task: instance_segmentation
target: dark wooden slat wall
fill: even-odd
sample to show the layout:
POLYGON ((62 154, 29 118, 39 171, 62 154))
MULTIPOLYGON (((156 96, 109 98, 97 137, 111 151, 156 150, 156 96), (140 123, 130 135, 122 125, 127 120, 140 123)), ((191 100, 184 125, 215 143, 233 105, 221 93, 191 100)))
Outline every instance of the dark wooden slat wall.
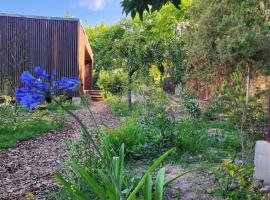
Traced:
POLYGON ((28 70, 34 72, 34 66, 40 66, 50 73, 55 68, 57 72, 57 79, 63 76, 74 77, 78 77, 79 73, 78 55, 79 39, 78 33, 79 21, 75 20, 47 19, 9 16, 0 16, 0 94, 8 93, 11 88, 9 85, 21 86, 19 79, 20 75, 24 70, 28 70), (12 84, 8 84, 8 80, 10 80, 12 84))

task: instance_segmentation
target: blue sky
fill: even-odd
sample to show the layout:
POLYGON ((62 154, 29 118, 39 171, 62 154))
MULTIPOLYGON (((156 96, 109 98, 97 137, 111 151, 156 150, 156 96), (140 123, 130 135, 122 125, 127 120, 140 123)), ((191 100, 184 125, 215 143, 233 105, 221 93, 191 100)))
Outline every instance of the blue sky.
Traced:
POLYGON ((120 0, 0 0, 0 13, 20 14, 27 15, 45 16, 56 17, 63 17, 65 13, 69 13, 76 18, 80 18, 84 26, 87 22, 92 25, 96 25, 102 22, 106 24, 110 24, 115 22, 119 20, 122 16, 122 10, 120 6, 120 0))

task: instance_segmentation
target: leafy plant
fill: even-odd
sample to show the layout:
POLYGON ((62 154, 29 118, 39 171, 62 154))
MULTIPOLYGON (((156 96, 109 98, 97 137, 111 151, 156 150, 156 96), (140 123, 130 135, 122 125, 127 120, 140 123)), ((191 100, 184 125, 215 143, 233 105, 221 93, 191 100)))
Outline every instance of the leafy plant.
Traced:
MULTIPOLYGON (((79 174, 85 181, 88 186, 96 195, 100 199, 105 199, 115 200, 124 199, 131 200, 139 198, 140 199, 151 200, 153 196, 156 200, 163 200, 163 188, 169 184, 177 178, 172 179, 165 183, 165 169, 163 168, 158 171, 156 181, 155 188, 153 191, 153 186, 152 175, 153 173, 164 159, 170 155, 175 149, 171 149, 158 158, 153 164, 145 173, 139 182, 131 191, 126 194, 122 192, 122 190, 124 175, 124 145, 122 145, 118 157, 112 157, 110 166, 113 173, 113 178, 111 177, 102 170, 98 171, 97 179, 88 173, 88 172, 78 165, 74 163, 71 164, 71 167, 75 173, 79 174)), ((74 186, 68 182, 59 174, 55 174, 56 181, 68 190, 78 198, 83 200, 87 199, 91 199, 79 190, 74 186)), ((176 176, 178 178, 186 174, 187 172, 176 176)))
POLYGON ((192 118, 197 119, 200 117, 201 113, 201 109, 200 109, 198 100, 193 97, 187 89, 183 89, 181 92, 181 103, 184 107, 188 113, 192 118))
POLYGON ((126 74, 120 69, 116 70, 110 71, 101 70, 99 74, 99 78, 97 82, 97 84, 101 90, 102 90, 106 93, 110 93, 114 95, 120 95, 124 93, 125 86, 127 82, 126 74))
POLYGON ((236 164, 232 162, 234 161, 229 160, 225 160, 219 167, 216 168, 212 168, 208 171, 213 174, 214 174, 215 178, 215 185, 217 185, 217 187, 212 189, 212 193, 218 196, 225 197, 223 198, 235 200, 236 199, 265 199, 262 194, 258 193, 255 192, 252 186, 253 186, 254 181, 253 176, 253 165, 251 164, 236 164))
POLYGON ((126 153, 127 157, 129 157, 135 154, 137 154, 141 153, 141 146, 145 144, 146 142, 146 135, 142 125, 131 118, 130 118, 120 127, 119 128, 115 128, 112 130, 105 130, 105 134, 101 134, 101 147, 106 151, 108 150, 114 153, 118 153, 118 150, 120 146, 124 143, 126 146, 126 153))
POLYGON ((263 98, 266 95, 262 92, 258 91, 253 95, 251 96, 247 105, 245 100, 246 94, 244 86, 244 80, 243 76, 239 73, 233 73, 231 76, 231 81, 230 85, 227 81, 224 81, 221 88, 216 91, 215 99, 214 103, 207 109, 211 112, 213 118, 218 118, 218 115, 221 114, 226 115, 229 120, 233 123, 239 127, 242 122, 242 120, 245 128, 249 128, 249 132, 252 132, 252 127, 256 127, 260 124, 265 123, 266 115, 265 111, 263 107, 264 103, 263 98), (244 121, 243 121, 243 111, 245 115, 244 121))

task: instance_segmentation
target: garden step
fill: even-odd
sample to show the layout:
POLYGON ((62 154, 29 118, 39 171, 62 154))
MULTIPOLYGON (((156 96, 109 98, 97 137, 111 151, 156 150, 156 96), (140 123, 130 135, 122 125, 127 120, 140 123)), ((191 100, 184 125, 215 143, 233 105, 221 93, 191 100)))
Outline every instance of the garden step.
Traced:
POLYGON ((85 90, 85 94, 89 94, 91 98, 91 100, 96 101, 103 101, 104 100, 102 94, 101 96, 101 91, 99 90, 85 90))

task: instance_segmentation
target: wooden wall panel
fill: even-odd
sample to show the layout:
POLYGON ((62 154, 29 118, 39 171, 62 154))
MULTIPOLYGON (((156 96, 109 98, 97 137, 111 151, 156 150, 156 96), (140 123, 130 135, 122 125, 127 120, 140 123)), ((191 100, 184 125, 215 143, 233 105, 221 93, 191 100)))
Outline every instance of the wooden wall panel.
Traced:
POLYGON ((79 52, 78 56, 79 64, 79 70, 80 78, 82 82, 82 90, 89 90, 93 88, 93 81, 92 77, 93 65, 93 53, 89 44, 88 39, 82 26, 79 23, 79 48, 78 46, 79 52))
POLYGON ((8 79, 11 83, 10 85, 20 86, 19 77, 24 70, 34 71, 34 66, 40 66, 50 72, 55 68, 57 72, 57 78, 64 76, 73 77, 78 77, 79 73, 79 63, 78 59, 79 51, 79 29, 80 23, 78 19, 51 18, 35 17, 11 16, 0 14, 0 93, 8 93, 8 79))

